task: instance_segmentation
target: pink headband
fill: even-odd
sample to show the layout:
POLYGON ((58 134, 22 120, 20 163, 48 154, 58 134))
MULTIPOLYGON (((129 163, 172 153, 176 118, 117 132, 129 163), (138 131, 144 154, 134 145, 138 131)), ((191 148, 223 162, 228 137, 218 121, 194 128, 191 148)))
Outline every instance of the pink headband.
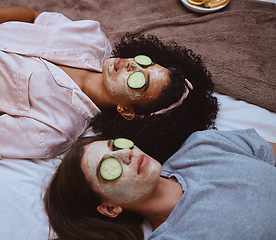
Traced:
POLYGON ((151 116, 154 115, 158 115, 163 114, 174 108, 175 108, 181 105, 184 100, 185 99, 186 99, 188 95, 190 90, 193 90, 193 87, 191 83, 185 78, 185 80, 187 84, 188 88, 186 88, 186 92, 185 90, 181 98, 175 103, 174 103, 168 107, 157 111, 150 114, 151 116))

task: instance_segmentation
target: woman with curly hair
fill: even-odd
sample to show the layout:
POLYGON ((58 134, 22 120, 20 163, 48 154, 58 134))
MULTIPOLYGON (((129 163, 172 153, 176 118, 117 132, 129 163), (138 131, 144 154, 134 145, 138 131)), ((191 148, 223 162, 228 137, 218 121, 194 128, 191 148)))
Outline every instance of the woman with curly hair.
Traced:
POLYGON ((211 78, 211 74, 204 65, 199 55, 195 55, 192 50, 179 46, 173 42, 164 43, 155 36, 149 36, 126 34, 116 46, 113 52, 114 56, 123 58, 134 57, 139 54, 143 54, 149 56, 155 62, 168 69, 170 73, 171 84, 162 92, 162 97, 155 101, 155 104, 148 104, 141 106, 137 105, 133 105, 131 109, 135 112, 134 117, 132 121, 128 121, 115 113, 115 109, 110 109, 103 108, 102 113, 96 116, 92 121, 92 125, 94 130, 106 138, 114 138, 119 135, 134 140, 137 146, 161 162, 163 162, 176 152, 190 134, 196 131, 203 130, 214 127, 214 122, 218 109, 217 100, 213 95, 213 84, 211 78), (180 102, 183 92, 187 94, 185 100, 180 102), (169 105, 178 102, 178 105, 171 109, 169 105), (158 150, 162 148, 162 153, 158 150))
POLYGON ((276 149, 276 144, 267 142, 258 135, 254 129, 244 129, 246 130, 228 131, 207 130, 193 133, 185 142, 178 152, 164 163, 162 167, 160 163, 133 145, 124 145, 116 143, 117 139, 113 140, 105 140, 97 138, 81 138, 67 153, 49 184, 44 197, 45 208, 48 215, 51 228, 57 235, 57 240, 139 240, 145 239, 141 224, 147 219, 147 239, 256 239, 276 239, 276 211, 275 207, 276 191, 275 185, 276 177, 275 159, 276 149))
POLYGON ((100 24, 95 21, 71 21, 60 13, 39 12, 26 8, 0 8, 1 38, 0 55, 1 93, 0 116, 1 120, 0 143, 0 156, 9 158, 49 158, 62 153, 72 145, 90 124, 94 132, 106 137, 112 137, 119 132, 137 142, 138 146, 158 158, 158 147, 164 148, 164 153, 159 159, 163 161, 176 151, 192 132, 213 127, 217 111, 217 99, 212 96, 213 86, 210 73, 205 68, 200 58, 191 51, 172 43, 163 43, 155 36, 148 36, 127 34, 115 47, 113 53, 110 44, 100 28, 100 24), (142 85, 134 86, 129 83, 130 79, 136 81, 137 73, 145 81, 142 85), (135 58, 138 54, 151 61, 147 65, 135 58), (147 143, 142 140, 147 138, 147 143))

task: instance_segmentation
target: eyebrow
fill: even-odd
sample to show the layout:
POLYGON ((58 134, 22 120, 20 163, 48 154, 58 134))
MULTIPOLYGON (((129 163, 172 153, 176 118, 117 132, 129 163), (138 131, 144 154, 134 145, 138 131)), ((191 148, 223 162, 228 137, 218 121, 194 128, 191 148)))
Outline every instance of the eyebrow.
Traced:
POLYGON ((112 147, 112 139, 109 139, 107 142, 107 147, 110 148, 112 147))
POLYGON ((149 75, 148 73, 147 78, 144 89, 143 88, 144 93, 148 88, 150 84, 150 73, 149 75))
MULTIPOLYGON (((150 73, 149 75, 148 73, 147 78, 144 89, 143 90, 144 92, 147 91, 148 87, 149 89, 150 81, 150 73)), ((156 64, 154 61, 150 66, 152 66, 156 64)))

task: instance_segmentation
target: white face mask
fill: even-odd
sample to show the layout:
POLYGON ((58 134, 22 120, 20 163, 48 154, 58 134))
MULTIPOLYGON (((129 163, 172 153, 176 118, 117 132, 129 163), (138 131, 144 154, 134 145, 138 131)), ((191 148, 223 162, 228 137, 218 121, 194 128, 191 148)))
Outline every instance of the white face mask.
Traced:
POLYGON ((112 145, 109 141, 97 141, 87 146, 82 161, 82 168, 86 177, 91 183, 92 187, 100 193, 102 197, 113 201, 119 204, 125 204, 134 202, 142 198, 154 189, 159 179, 161 172, 161 164, 142 152, 139 148, 135 147, 132 149, 125 149, 114 151, 112 145), (116 158, 122 165, 123 169, 123 173, 118 179, 111 181, 104 180, 99 174, 98 169, 102 160, 109 157, 116 158))
POLYGON ((138 103, 145 104, 157 99, 164 87, 168 85, 170 81, 169 74, 169 70, 157 64, 152 65, 147 67, 140 67, 131 57, 130 59, 110 58, 111 59, 106 59, 103 65, 103 83, 108 94, 119 102, 115 102, 115 104, 119 104, 129 106, 134 103, 138 103), (134 89, 130 88, 127 84, 127 80, 131 73, 137 71, 143 72, 146 77, 147 81, 146 85, 140 89, 134 89))

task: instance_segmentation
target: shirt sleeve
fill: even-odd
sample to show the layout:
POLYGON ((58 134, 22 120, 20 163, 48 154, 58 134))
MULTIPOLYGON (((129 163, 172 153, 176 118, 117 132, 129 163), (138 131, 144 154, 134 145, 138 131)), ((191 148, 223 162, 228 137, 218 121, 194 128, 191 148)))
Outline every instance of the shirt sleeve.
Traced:
MULTIPOLYGON (((237 149, 237 151, 244 151, 244 155, 245 153, 252 155, 255 159, 263 161, 274 166, 275 166, 275 159, 273 150, 269 143, 261 137, 260 136, 255 130, 256 129, 244 129, 246 130, 241 130, 225 132, 229 142, 227 145, 230 147, 235 145, 237 149)), ((219 130, 217 134, 221 134, 219 130)))
POLYGON ((67 23, 72 21, 63 15, 64 14, 53 12, 42 12, 36 19, 34 23, 35 24, 45 26, 57 25, 67 23))
POLYGON ((229 161, 233 158, 246 159, 261 161, 265 162, 275 167, 275 158, 273 150, 269 143, 259 136, 254 129, 245 129, 247 130, 225 131, 209 130, 196 132, 191 135, 185 142, 178 152, 177 152, 163 165, 169 165, 173 170, 187 167, 187 161, 194 165, 194 161, 200 162, 202 160, 204 164, 208 161, 213 161, 215 158, 219 161, 225 160, 229 161), (176 158, 178 161, 178 165, 174 163, 176 158))
POLYGON ((0 24, 0 50, 7 52, 15 53, 30 57, 38 57, 53 63, 72 67, 86 69, 101 72, 103 61, 111 55, 112 48, 110 43, 105 35, 101 30, 100 22, 92 20, 71 21, 61 14, 57 13, 42 12, 37 18, 34 24, 19 22, 9 22, 0 24))

